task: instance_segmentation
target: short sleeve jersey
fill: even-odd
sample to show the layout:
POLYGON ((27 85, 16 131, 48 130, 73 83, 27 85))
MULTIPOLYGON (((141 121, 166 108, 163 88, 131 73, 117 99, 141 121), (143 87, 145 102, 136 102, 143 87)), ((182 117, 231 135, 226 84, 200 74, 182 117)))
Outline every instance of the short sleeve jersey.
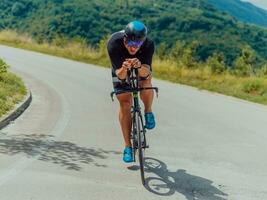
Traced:
POLYGON ((135 55, 130 55, 123 42, 124 35, 124 31, 119 31, 121 32, 117 32, 112 35, 108 42, 107 48, 110 59, 112 66, 112 77, 116 77, 115 71, 120 68, 121 68, 124 61, 128 58, 138 58, 142 64, 146 64, 149 65, 151 70, 152 70, 151 66, 152 62, 152 58, 154 53, 154 44, 152 40, 148 38, 147 37, 141 47, 137 52, 135 55))

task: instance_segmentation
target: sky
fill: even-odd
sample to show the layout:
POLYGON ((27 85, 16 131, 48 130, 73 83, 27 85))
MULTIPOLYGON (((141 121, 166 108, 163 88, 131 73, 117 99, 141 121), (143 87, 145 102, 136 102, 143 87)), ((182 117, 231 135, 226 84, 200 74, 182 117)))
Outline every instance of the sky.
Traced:
POLYGON ((257 6, 266 10, 267 10, 267 0, 242 0, 244 1, 252 3, 257 6))

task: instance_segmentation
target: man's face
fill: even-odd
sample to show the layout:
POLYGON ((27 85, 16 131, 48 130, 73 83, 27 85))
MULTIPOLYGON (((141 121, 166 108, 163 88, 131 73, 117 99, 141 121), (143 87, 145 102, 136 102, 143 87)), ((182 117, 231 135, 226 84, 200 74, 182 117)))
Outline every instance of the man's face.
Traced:
POLYGON ((124 44, 130 55, 135 55, 140 48, 143 42, 141 42, 127 41, 124 37, 124 44))

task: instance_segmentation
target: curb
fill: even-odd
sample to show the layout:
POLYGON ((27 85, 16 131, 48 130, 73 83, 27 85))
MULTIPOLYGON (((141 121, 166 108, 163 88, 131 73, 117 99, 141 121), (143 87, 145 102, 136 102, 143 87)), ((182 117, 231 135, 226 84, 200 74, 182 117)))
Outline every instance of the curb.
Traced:
POLYGON ((17 118, 27 109, 30 104, 32 100, 32 96, 31 91, 28 91, 27 95, 26 96, 22 102, 17 105, 16 106, 14 109, 7 114, 0 118, 0 130, 6 126, 11 122, 15 120, 17 118))

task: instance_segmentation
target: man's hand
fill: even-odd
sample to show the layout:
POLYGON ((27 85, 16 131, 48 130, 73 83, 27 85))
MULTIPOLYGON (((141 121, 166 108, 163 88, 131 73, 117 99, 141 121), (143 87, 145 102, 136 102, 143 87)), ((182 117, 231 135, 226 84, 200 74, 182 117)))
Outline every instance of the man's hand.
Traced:
POLYGON ((131 59, 127 59, 125 60, 130 62, 132 67, 135 68, 140 68, 141 67, 141 63, 138 58, 135 58, 131 59))
POLYGON ((123 62, 122 67, 127 70, 127 69, 131 69, 132 68, 132 64, 131 60, 127 59, 125 59, 127 60, 123 62))

